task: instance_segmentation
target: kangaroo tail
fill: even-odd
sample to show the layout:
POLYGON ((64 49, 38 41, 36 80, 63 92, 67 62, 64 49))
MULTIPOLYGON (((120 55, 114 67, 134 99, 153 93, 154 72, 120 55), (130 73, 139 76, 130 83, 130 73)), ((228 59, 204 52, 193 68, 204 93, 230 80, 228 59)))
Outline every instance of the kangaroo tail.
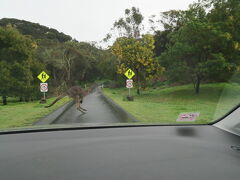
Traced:
POLYGON ((47 108, 48 108, 52 106, 61 99, 67 95, 66 93, 65 93, 61 95, 56 98, 50 105, 44 107, 47 108))

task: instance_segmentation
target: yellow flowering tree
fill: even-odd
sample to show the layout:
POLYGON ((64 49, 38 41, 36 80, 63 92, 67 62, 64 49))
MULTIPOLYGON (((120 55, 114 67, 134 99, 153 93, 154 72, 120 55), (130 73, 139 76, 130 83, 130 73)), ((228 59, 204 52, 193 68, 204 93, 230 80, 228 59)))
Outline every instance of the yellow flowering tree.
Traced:
POLYGON ((111 49, 113 54, 117 57, 118 61, 117 68, 117 73, 120 74, 124 74, 128 68, 132 69, 136 74, 135 79, 137 86, 137 93, 140 94, 140 86, 141 86, 140 82, 144 83, 146 80, 150 80, 162 73, 164 69, 158 62, 154 57, 154 38, 152 35, 146 34, 148 35, 142 35, 144 36, 140 39, 131 38, 127 37, 121 37, 116 40, 111 49))

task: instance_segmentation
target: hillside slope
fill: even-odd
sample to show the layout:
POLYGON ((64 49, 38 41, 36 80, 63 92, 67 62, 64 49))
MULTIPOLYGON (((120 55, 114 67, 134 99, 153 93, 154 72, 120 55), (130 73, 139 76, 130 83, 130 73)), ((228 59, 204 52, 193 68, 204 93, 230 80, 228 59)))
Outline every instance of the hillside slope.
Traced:
POLYGON ((37 23, 33 23, 28 21, 11 18, 2 18, 4 19, 0 19, 0 26, 5 26, 9 24, 10 24, 20 31, 22 34, 26 35, 30 35, 35 39, 45 39, 56 40, 60 42, 63 42, 68 41, 72 39, 71 36, 65 34, 56 30, 56 29, 46 27, 37 23))

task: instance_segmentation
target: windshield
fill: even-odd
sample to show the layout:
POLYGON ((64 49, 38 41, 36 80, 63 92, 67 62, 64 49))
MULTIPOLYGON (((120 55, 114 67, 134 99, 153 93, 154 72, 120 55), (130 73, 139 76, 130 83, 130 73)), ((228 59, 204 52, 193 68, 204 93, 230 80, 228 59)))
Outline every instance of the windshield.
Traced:
POLYGON ((240 0, 202 0, 196 1, 190 0, 174 1, 153 0, 143 1, 138 0, 126 1, 99 0, 77 1, 72 0, 64 1, 52 1, 2 0, 0 10, 0 130, 6 130, 16 128, 31 128, 77 126, 93 126, 131 124, 156 124, 160 125, 177 124, 209 124, 219 119, 240 103, 240 0))

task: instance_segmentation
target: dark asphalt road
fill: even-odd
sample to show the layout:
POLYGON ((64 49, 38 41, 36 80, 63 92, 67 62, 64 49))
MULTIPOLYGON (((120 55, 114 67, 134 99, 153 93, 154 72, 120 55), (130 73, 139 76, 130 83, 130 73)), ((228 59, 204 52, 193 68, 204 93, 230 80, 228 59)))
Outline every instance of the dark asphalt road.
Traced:
POLYGON ((106 124, 111 123, 118 123, 123 121, 116 115, 116 114, 112 108, 102 99, 102 96, 97 90, 91 94, 87 96, 83 99, 83 104, 80 106, 86 109, 87 109, 87 113, 84 114, 76 109, 75 104, 66 111, 59 119, 53 123, 55 124, 59 124, 80 123, 102 123, 106 124))

